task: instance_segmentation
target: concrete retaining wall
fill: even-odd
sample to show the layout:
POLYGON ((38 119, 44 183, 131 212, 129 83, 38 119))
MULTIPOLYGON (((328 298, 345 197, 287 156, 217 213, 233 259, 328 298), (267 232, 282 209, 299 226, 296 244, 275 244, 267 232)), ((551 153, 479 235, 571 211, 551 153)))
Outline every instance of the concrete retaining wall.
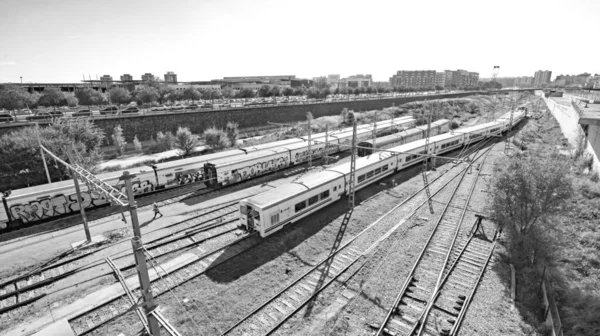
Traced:
MULTIPOLYGON (((583 131, 579 122, 579 113, 574 109, 569 102, 568 106, 557 103, 557 101, 571 101, 569 96, 559 98, 557 97, 546 98, 542 95, 541 95, 552 114, 559 124, 562 132, 572 146, 576 148, 578 134, 583 131)), ((600 172, 600 162, 599 158, 600 150, 600 127, 594 125, 590 125, 588 131, 587 143, 586 148, 586 152, 592 155, 594 160, 593 167, 592 169, 597 172, 600 172)), ((536 92, 538 96, 540 95, 536 92)))
MULTIPOLYGON (((400 105, 408 102, 447 98, 458 98, 480 93, 469 92, 424 96, 404 97, 381 99, 319 103, 295 105, 259 107, 195 112, 175 112, 153 115, 115 116, 99 119, 94 119, 94 123, 104 130, 107 139, 111 139, 112 129, 119 124, 123 128, 125 137, 128 142, 132 141, 136 134, 141 141, 148 140, 158 132, 175 131, 181 126, 190 128, 193 133, 199 134, 212 125, 222 129, 230 121, 237 122, 240 128, 247 128, 265 125, 269 122, 287 123, 301 121, 306 119, 306 113, 310 111, 315 118, 340 114, 344 107, 355 111, 365 111, 400 105)), ((0 136, 11 132, 17 127, 27 127, 35 124, 15 124, 11 125, 0 126, 0 136)))

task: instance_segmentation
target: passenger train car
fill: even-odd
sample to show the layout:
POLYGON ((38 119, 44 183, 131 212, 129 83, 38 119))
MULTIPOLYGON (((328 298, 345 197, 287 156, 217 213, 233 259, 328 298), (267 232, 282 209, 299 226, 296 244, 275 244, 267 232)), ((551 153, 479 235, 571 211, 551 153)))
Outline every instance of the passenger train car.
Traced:
MULTIPOLYGON (((347 193, 349 187, 350 163, 348 162, 312 175, 305 176, 293 182, 240 201, 240 214, 241 224, 248 232, 257 232, 263 237, 270 235, 281 229, 287 224, 293 223, 338 200, 347 193)), ((420 162, 425 158, 421 154, 440 155, 508 130, 509 126, 509 120, 506 115, 496 121, 457 130, 453 132, 430 137, 428 148, 426 148, 426 139, 422 139, 363 157, 356 160, 355 186, 356 190, 363 188, 377 180, 420 162)), ((517 124, 525 117, 526 113, 518 111, 514 114, 513 125, 517 124)))
MULTIPOLYGON (((375 139, 369 139, 359 143, 358 146, 358 155, 361 157, 374 153, 373 146, 374 141, 377 149, 385 149, 397 146, 406 143, 421 139, 426 137, 427 129, 427 125, 420 126, 390 135, 382 137, 378 137, 375 139)), ((448 132, 450 128, 450 121, 446 119, 441 119, 431 123, 430 132, 430 136, 433 136, 448 132)))
MULTIPOLYGON (((291 166, 307 162, 309 156, 308 141, 287 145, 283 145, 278 148, 261 150, 244 156, 231 156, 205 163, 205 180, 207 184, 214 187, 228 185, 252 178, 291 166)), ((330 154, 344 151, 350 148, 353 135, 353 131, 329 134, 326 140, 321 136, 311 141, 310 153, 314 160, 330 154)), ((357 143, 373 136, 373 128, 364 128, 357 131, 357 143)), ((403 128, 414 127, 415 121, 410 118, 396 123, 396 127, 403 128)))
MULTIPOLYGON (((295 151, 293 156, 283 162, 285 167, 291 163, 295 164, 307 159, 306 155, 295 155, 302 147, 307 148, 307 137, 299 137, 264 144, 236 149, 169 162, 155 164, 151 166, 127 169, 131 173, 136 175, 132 181, 135 194, 140 195, 166 188, 170 188, 192 183, 204 182, 208 183, 212 181, 205 173, 207 164, 236 161, 248 163, 250 168, 246 174, 246 178, 257 176, 252 174, 252 166, 260 162, 260 166, 257 171, 265 172, 281 166, 279 160, 270 164, 271 158, 266 162, 261 157, 266 153, 280 153, 283 148, 289 152, 295 151), (257 160, 253 163, 249 158, 257 160)), ((0 223, 7 222, 30 224, 39 221, 79 211, 74 188, 73 181, 69 180, 15 190, 7 197, 3 199, 3 204, 0 208, 0 223)), ((340 150, 339 141, 350 132, 353 128, 346 128, 341 130, 329 132, 327 137, 322 133, 313 134, 311 138, 315 147, 313 151, 321 150, 320 143, 324 143, 326 138, 332 142, 329 149, 323 153, 332 153, 340 150)), ((379 135, 385 132, 395 132, 403 128, 414 127, 414 120, 411 116, 393 119, 383 120, 376 123, 379 135)), ((96 193, 87 191, 82 182, 82 190, 83 204, 85 208, 91 208, 108 204, 106 200, 96 193)), ((123 188, 122 182, 118 179, 124 171, 117 171, 108 173, 98 174, 97 177, 118 189, 123 188)), ((373 124, 358 125, 361 134, 372 133, 373 124)), ((244 167, 238 166, 237 170, 243 175, 244 167)))

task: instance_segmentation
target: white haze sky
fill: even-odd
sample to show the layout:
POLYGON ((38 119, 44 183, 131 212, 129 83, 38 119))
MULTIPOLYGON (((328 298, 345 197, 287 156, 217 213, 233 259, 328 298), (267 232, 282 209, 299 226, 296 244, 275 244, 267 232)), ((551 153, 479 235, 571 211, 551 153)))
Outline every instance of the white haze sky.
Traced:
POLYGON ((343 77, 356 74, 372 74, 375 81, 386 81, 398 70, 427 70, 462 69, 479 72, 481 77, 490 77, 494 64, 501 67, 500 76, 532 76, 536 70, 553 70, 553 77, 560 74, 600 73, 598 35, 600 16, 600 0, 505 0, 501 1, 475 0, 314 1, 202 0, 179 1, 135 0, 0 0, 0 82, 19 82, 21 75, 24 82, 80 82, 83 76, 109 74, 115 79, 127 72, 138 80, 145 71, 162 77, 166 71, 175 71, 180 81, 217 79, 227 76, 262 75, 295 75, 302 78, 338 73, 343 77))

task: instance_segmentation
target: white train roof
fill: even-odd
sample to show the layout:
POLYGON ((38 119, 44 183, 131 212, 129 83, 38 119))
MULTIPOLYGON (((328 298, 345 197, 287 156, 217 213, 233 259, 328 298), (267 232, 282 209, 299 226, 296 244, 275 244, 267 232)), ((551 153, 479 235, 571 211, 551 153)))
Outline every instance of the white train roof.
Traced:
MULTIPOLYGON (((6 199, 10 200, 16 198, 29 196, 30 197, 41 193, 40 197, 45 196, 51 196, 69 189, 74 189, 74 183, 72 178, 67 180, 61 181, 19 189, 12 190, 11 195, 6 199)), ((105 173, 96 175, 96 177, 106 182, 112 181, 114 186, 124 171, 129 171, 131 175, 135 173, 136 177, 144 173, 153 172, 153 169, 149 167, 137 167, 118 171, 105 173)), ((87 190, 87 186, 84 183, 80 181, 80 185, 83 191, 87 190)))
MULTIPOLYGON (((377 163, 392 156, 392 153, 386 152, 377 152, 379 153, 374 153, 368 156, 357 158, 356 163, 356 169, 358 170, 366 166, 369 166, 377 163)), ((334 172, 345 175, 350 173, 351 162, 347 162, 333 167, 328 168, 327 171, 334 172)))
POLYGON ((218 159, 235 155, 246 155, 244 152, 238 149, 230 150, 204 155, 183 159, 167 162, 154 164, 159 169, 167 169, 176 168, 182 166, 194 164, 203 164, 208 161, 218 159))
POLYGON ((296 196, 320 185, 329 183, 337 179, 342 178, 342 175, 338 173, 329 171, 326 170, 315 174, 304 176, 294 182, 283 185, 271 190, 261 193, 250 198, 247 201, 252 204, 260 207, 264 209, 277 203, 279 203, 296 196))
POLYGON ((210 164, 212 164, 215 166, 221 166, 241 162, 250 161, 269 156, 278 153, 278 151, 267 149, 268 150, 263 150, 249 153, 245 155, 240 155, 229 157, 225 157, 218 159, 207 162, 210 164))

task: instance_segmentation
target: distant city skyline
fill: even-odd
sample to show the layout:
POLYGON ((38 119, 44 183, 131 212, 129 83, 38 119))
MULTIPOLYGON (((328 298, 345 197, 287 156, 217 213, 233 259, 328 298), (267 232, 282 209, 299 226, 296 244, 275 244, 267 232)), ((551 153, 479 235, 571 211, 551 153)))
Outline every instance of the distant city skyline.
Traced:
POLYGON ((492 7, 478 0, 407 2, 374 0, 368 3, 348 1, 306 1, 301 3, 270 0, 253 3, 237 0, 202 0, 193 2, 146 0, 87 2, 68 0, 53 2, 38 0, 2 0, 0 7, 0 82, 45 82, 80 82, 83 75, 92 77, 109 75, 116 79, 127 73, 138 79, 146 72, 162 77, 168 71, 175 71, 179 81, 208 80, 232 76, 278 75, 295 74, 299 79, 338 74, 343 77, 358 74, 373 74, 373 81, 386 81, 399 70, 434 70, 439 71, 461 69, 479 73, 480 78, 491 77, 493 66, 500 65, 500 77, 533 76, 537 70, 551 70, 554 76, 561 74, 600 73, 600 64, 591 56, 593 47, 586 32, 595 31, 600 2, 591 0, 576 0, 566 3, 556 0, 506 1, 492 7), (561 22, 555 30, 552 22, 561 22))

